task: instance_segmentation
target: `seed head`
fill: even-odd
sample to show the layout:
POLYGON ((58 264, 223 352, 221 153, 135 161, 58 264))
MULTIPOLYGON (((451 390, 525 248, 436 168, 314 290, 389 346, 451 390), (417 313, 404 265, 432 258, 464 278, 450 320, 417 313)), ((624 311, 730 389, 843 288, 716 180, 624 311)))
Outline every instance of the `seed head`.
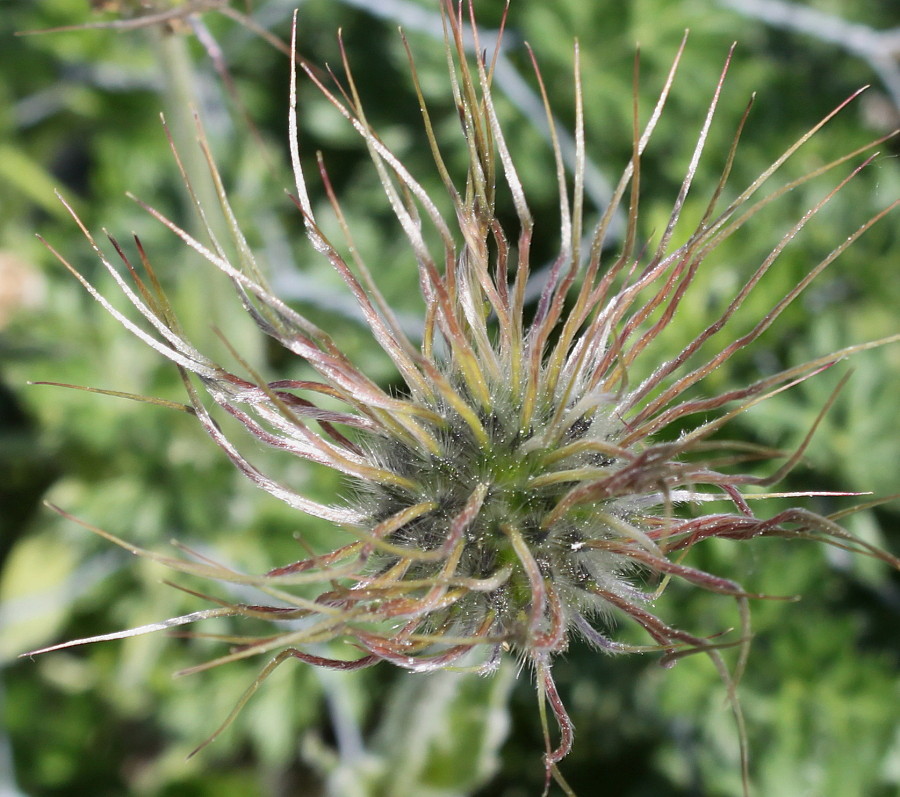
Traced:
MULTIPOLYGON (((262 618, 285 628, 268 637, 246 637, 234 651, 204 666, 277 651, 242 703, 277 664, 291 657, 326 667, 355 670, 384 660, 417 672, 452 667, 490 671, 509 650, 534 668, 542 715, 549 704, 560 731, 556 747, 545 722, 547 773, 567 788, 555 765, 571 747, 573 729, 551 676, 551 663, 577 636, 608 652, 660 651, 665 664, 696 651, 709 654, 725 681, 733 685, 743 667, 749 635, 748 593, 736 583, 685 564, 686 551, 710 537, 739 540, 771 536, 819 539, 900 565, 897 559, 849 536, 836 521, 800 508, 760 517, 750 505, 797 463, 807 442, 791 455, 721 438, 721 427, 757 403, 820 372, 847 355, 888 341, 856 345, 759 379, 743 387, 711 394, 696 389, 711 372, 758 339, 808 284, 860 235, 897 205, 893 203, 846 238, 746 332, 705 354, 793 237, 864 164, 842 179, 779 240, 715 319, 672 357, 654 353, 654 340, 679 317, 682 301, 709 254, 781 195, 858 157, 867 146, 765 195, 759 191, 771 175, 840 109, 815 126, 729 203, 723 198, 747 112, 740 120, 719 181, 697 226, 676 245, 675 233, 716 109, 729 55, 667 223, 656 240, 637 240, 642 156, 663 109, 681 56, 680 49, 649 122, 641 129, 635 112, 633 155, 593 231, 584 230, 585 148, 577 45, 575 49, 575 155, 570 179, 555 134, 552 140, 560 209, 560 253, 548 267, 532 275, 532 236, 547 233, 545 220, 534 221, 495 110, 491 89, 493 61, 467 58, 462 6, 445 8, 450 79, 469 158, 464 182, 455 181, 445 163, 413 68, 427 139, 454 211, 449 219, 369 125, 345 54, 345 78, 334 91, 314 68, 299 66, 365 141, 387 198, 418 264, 418 284, 427 307, 420 343, 409 338, 356 248, 320 158, 320 175, 352 257, 324 236, 310 200, 297 137, 296 67, 291 92, 290 136, 297 205, 313 248, 328 258, 357 301, 374 338, 395 365, 404 389, 388 393, 346 356, 328 334, 270 292, 236 223, 212 160, 201 138, 240 257, 234 263, 215 236, 205 245, 148 206, 147 210, 232 280, 258 326, 316 371, 315 379, 272 381, 230 373, 185 340, 155 279, 146 284, 114 241, 137 289, 122 277, 83 228, 103 262, 147 323, 141 327, 119 312, 82 277, 85 287, 131 331, 179 366, 190 398, 189 409, 244 474, 290 506, 335 524, 340 544, 257 577, 207 563, 153 555, 100 531, 126 547, 186 572, 257 587, 272 599, 266 606, 229 603, 115 637, 226 615, 262 618), (341 473, 351 497, 323 505, 276 482, 252 465, 223 434, 200 399, 197 382, 215 402, 266 444, 341 473), (742 620, 736 633, 708 638, 671 626, 652 612, 650 604, 673 578, 735 599, 742 620), (644 647, 615 640, 609 618, 632 621, 649 636, 644 647), (518 218, 515 230, 503 229, 495 211, 498 191, 508 192, 518 218), (325 658, 310 648, 334 640, 350 640, 354 656, 325 658), (740 465, 777 456, 784 461, 770 477, 743 473, 740 465), (627 222, 620 250, 608 256, 610 229, 621 216, 627 222), (730 644, 741 649, 737 667, 729 670, 719 651, 730 644)), ((539 70, 534 66, 552 131, 555 126, 539 70)), ((153 272, 137 242, 145 270, 153 272)), ((482 52, 473 19, 476 52, 482 52)))

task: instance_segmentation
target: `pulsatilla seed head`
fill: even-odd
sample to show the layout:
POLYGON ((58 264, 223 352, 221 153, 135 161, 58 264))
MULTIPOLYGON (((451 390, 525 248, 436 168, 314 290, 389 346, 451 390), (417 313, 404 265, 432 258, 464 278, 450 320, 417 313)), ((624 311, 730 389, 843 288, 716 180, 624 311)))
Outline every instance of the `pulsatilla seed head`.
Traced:
POLYGON ((634 565, 606 545, 640 536, 634 496, 611 496, 566 508, 563 501, 578 484, 613 476, 631 457, 628 451, 617 451, 615 440, 622 436, 623 423, 608 416, 614 409, 614 397, 600 393, 593 401, 569 400, 569 410, 560 414, 552 396, 541 398, 530 417, 523 417, 523 398, 515 399, 508 384, 492 392, 489 412, 471 406, 474 429, 449 406, 433 408, 440 421, 431 428, 440 449, 432 451, 391 438, 376 438, 368 448, 371 460, 409 483, 370 486, 354 503, 366 517, 363 528, 371 528, 416 506, 424 513, 385 535, 385 545, 372 560, 378 564, 376 580, 402 567, 404 579, 430 584, 447 583, 447 589, 434 592, 427 618, 427 628, 453 636, 493 641, 497 653, 507 645, 526 655, 531 651, 559 652, 566 647, 569 627, 578 613, 592 613, 602 601, 595 595, 601 584, 625 595, 634 591, 627 578, 634 565))
MULTIPOLYGON (((815 126, 747 187, 722 200, 746 115, 740 120, 718 184, 696 228, 675 236, 728 68, 729 56, 697 138, 691 163, 664 228, 653 241, 638 241, 640 161, 666 101, 681 55, 680 49, 649 122, 635 127, 632 157, 592 233, 584 229, 586 155, 577 46, 575 50, 575 153, 569 177, 554 133, 552 166, 559 188, 559 256, 531 280, 532 238, 549 232, 533 219, 491 97, 492 60, 467 58, 467 29, 482 53, 477 27, 464 25, 462 7, 445 3, 450 82, 469 157, 466 179, 456 182, 447 168, 413 67, 427 141, 455 213, 450 220, 370 127, 345 54, 345 85, 335 92, 307 65, 300 67, 364 141, 394 213, 415 257, 426 310, 420 342, 409 339, 357 249, 320 158, 319 172, 336 218, 348 238, 349 259, 323 234, 310 200, 298 142, 296 67, 291 90, 291 149, 297 204, 313 247, 329 260, 354 296, 376 342, 392 360, 405 388, 388 393, 358 368, 327 333, 270 292, 236 223, 230 224, 240 262, 234 263, 210 229, 210 244, 199 241, 151 208, 147 210, 233 281, 258 326, 317 372, 316 379, 272 381, 231 373, 186 342, 155 279, 146 284, 114 240, 137 286, 132 288, 81 227, 144 323, 131 321, 78 274, 86 289, 129 329, 180 368, 190 400, 189 409, 240 470, 262 488, 304 513, 329 521, 341 530, 342 544, 256 577, 203 562, 158 556, 101 532, 121 545, 187 573, 256 587, 277 600, 252 606, 217 600, 217 607, 108 637, 125 636, 213 617, 244 616, 286 624, 278 634, 252 638, 209 665, 276 651, 250 692, 282 661, 292 658, 344 670, 388 661, 417 672, 451 667, 490 671, 508 649, 534 668, 542 714, 548 704, 560 730, 555 747, 545 720, 547 774, 567 788, 556 766, 571 746, 573 729, 551 675, 552 659, 577 636, 610 653, 660 651, 666 664, 695 651, 707 654, 730 686, 743 668, 749 640, 748 594, 739 584, 686 564, 685 552, 708 538, 743 540, 764 536, 819 539, 900 565, 898 559, 851 537, 837 520, 799 508, 760 518, 751 505, 796 464, 806 444, 791 455, 721 438, 721 427, 757 403, 826 369, 839 359, 895 338, 853 346, 722 392, 705 395, 699 387, 707 375, 758 339, 809 283, 858 237, 897 205, 897 201, 860 226, 741 336, 728 338, 723 330, 792 239, 866 163, 856 166, 778 240, 717 317, 673 355, 654 353, 654 340, 673 322, 707 255, 781 195, 856 158, 878 141, 764 195, 759 191, 767 179, 841 108, 815 126), (274 481, 249 462, 225 436, 199 398, 196 380, 216 403, 264 443, 341 473, 353 496, 324 505, 274 481), (648 607, 673 579, 735 599, 741 619, 736 633, 709 638, 669 625, 648 607), (612 638, 608 618, 633 622, 647 633, 647 645, 629 644, 612 638), (516 230, 504 230, 494 211, 499 190, 507 190, 519 220, 516 230), (768 478, 741 472, 742 463, 781 456, 783 463, 768 478), (623 215, 625 232, 615 256, 607 256, 610 229, 623 215), (309 647, 349 640, 349 653, 324 657, 309 647), (728 669, 720 651, 730 645, 741 649, 736 669, 728 669)), ((226 218, 235 222, 218 174, 201 136, 226 218)), ((556 129, 539 71, 535 70, 551 130, 556 129)), ((739 705, 728 687, 739 728, 743 727, 739 705)))

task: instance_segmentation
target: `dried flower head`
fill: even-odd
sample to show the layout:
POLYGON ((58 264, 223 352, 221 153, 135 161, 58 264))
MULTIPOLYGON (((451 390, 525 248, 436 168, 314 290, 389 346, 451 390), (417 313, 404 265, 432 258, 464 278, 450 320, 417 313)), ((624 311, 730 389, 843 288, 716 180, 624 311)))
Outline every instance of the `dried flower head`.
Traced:
MULTIPOLYGON (((418 284, 427 307, 420 344, 409 339, 355 245, 320 158, 320 176, 352 257, 326 238, 313 209, 298 149, 295 67, 291 90, 290 139, 297 205, 313 248, 329 260, 354 296, 375 339, 403 378, 403 392, 389 392, 368 377, 324 330, 271 294, 240 232, 212 159, 200 136, 239 255, 236 263, 210 229, 207 246, 153 209, 146 209, 233 281, 248 312, 262 330, 315 370, 318 379, 272 381, 230 373, 186 341, 138 243, 147 282, 113 241, 132 278, 127 281, 83 228, 101 260, 147 323, 135 324, 79 275, 87 290, 128 329, 179 367, 190 398, 189 410, 247 478, 291 506, 338 527, 336 547, 256 577, 209 562, 159 556, 97 530, 120 545, 186 573, 255 587, 272 599, 266 606, 229 603, 134 630, 55 646, 47 650, 225 616, 258 617, 284 627, 271 635, 232 638, 233 651, 195 670, 264 653, 277 653, 239 703, 243 703, 273 669, 288 658, 348 671, 386 661, 419 673, 451 667, 489 672, 508 650, 534 669, 545 731, 547 773, 568 789, 556 766, 572 745, 573 729, 551 675, 552 661, 576 636, 607 652, 660 651, 666 664, 695 651, 709 655, 728 685, 739 727, 742 721, 732 688, 742 669, 750 636, 748 594, 739 584, 684 563, 685 552, 708 538, 743 540, 764 536, 816 539, 900 565, 896 558, 849 536, 837 520, 799 508, 759 517, 751 505, 798 462, 807 442, 790 454, 722 439, 719 430, 746 410, 850 355, 900 337, 852 346, 724 392, 705 395, 693 388, 736 353, 751 345, 842 251, 899 203, 894 202, 846 238, 745 333, 706 353, 794 236, 865 163, 857 166, 786 232, 713 322, 670 358, 654 354, 654 340, 671 324, 706 257, 763 209, 794 188, 857 158, 877 141, 767 194, 762 186, 836 111, 813 128, 730 202, 723 199, 747 111, 737 128, 718 183, 696 228, 673 243, 729 65, 726 61, 669 219, 656 240, 637 240, 642 155, 666 103, 681 50, 648 122, 641 130, 635 110, 633 154, 594 232, 584 230, 585 152, 577 45, 575 49, 575 162, 570 187, 557 139, 552 137, 560 209, 558 257, 541 275, 533 303, 530 255, 533 236, 547 231, 533 220, 491 96, 493 61, 466 57, 462 4, 445 8, 450 79, 468 154, 468 171, 460 184, 446 165, 413 68, 427 139, 455 213, 449 219, 369 125, 345 54, 345 78, 333 89, 306 64, 300 67, 365 142, 387 198, 418 263, 418 284), (352 497, 324 505, 264 475, 226 438, 201 400, 197 385, 262 442, 342 474, 352 497), (741 620, 736 632, 708 638, 668 624, 649 607, 673 578, 736 600, 741 620), (610 617, 632 621, 648 633, 648 645, 638 647, 610 637, 610 617), (495 212, 498 191, 508 191, 518 217, 517 230, 504 230, 495 212), (616 214, 624 212, 628 224, 619 254, 607 257, 607 237, 616 214), (767 478, 740 472, 744 463, 779 456, 784 462, 767 478), (324 658, 312 646, 346 639, 349 658, 324 658), (726 645, 740 648, 737 665, 729 669, 720 653, 726 645), (555 746, 546 716, 547 704, 559 729, 555 746), (648 376, 634 384, 628 379, 638 362, 648 376), (696 510, 714 501, 723 511, 696 510)), ((535 69, 552 131, 553 121, 539 71, 535 69)))

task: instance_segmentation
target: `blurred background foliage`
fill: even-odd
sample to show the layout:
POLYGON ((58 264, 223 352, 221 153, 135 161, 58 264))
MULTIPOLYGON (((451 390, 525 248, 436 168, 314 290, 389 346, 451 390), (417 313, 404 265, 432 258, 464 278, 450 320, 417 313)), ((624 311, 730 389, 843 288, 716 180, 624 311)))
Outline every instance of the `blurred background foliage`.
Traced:
MULTIPOLYGON (((360 673, 330 673, 287 663, 267 682, 228 731, 193 759, 185 756, 215 729, 262 664, 253 660, 174 680, 170 674, 217 654, 215 642, 154 635, 22 660, 16 654, 64 639, 107 632, 197 610, 203 602, 163 584, 162 568, 133 558, 40 505, 41 498, 139 545, 167 552, 171 537, 248 572, 296 560, 299 534, 311 546, 332 532, 251 488, 188 416, 167 409, 25 382, 51 380, 184 400, 176 371, 104 312, 33 236, 36 231, 111 296, 115 287, 52 192, 58 187, 94 232, 105 228, 126 244, 133 231, 141 237, 183 323, 201 350, 229 360, 213 326, 270 378, 299 378, 303 371, 251 329, 228 285, 124 194, 128 190, 190 229, 197 229, 158 117, 164 113, 187 166, 205 193, 190 107, 197 108, 244 228, 278 292, 304 309, 386 385, 395 377, 357 319, 336 275, 304 243, 301 220, 287 197, 287 59, 277 49, 214 7, 189 24, 139 26, 135 17, 178 8, 177 1, 6 0, 0 26, 0 643, 0 794, 7 795, 448 795, 535 795, 542 787, 541 735, 530 676, 510 664, 490 680, 460 674, 412 675, 383 666, 360 673), (14 32, 105 21, 120 27, 13 37, 14 32)), ((549 261, 559 243, 552 156, 528 93, 536 86, 523 42, 533 45, 563 129, 573 120, 572 40, 580 39, 592 190, 602 196, 604 176, 613 183, 629 157, 634 46, 641 50, 640 111, 645 120, 686 27, 692 32, 669 106, 644 163, 642 234, 662 230, 730 43, 740 41, 686 215, 698 219, 718 176, 736 124, 751 93, 758 92, 728 190, 733 197, 805 130, 864 83, 875 85, 794 157, 777 180, 785 182, 897 126, 900 113, 866 60, 813 36, 775 28, 710 0, 511 0, 504 81, 498 76, 498 102, 538 225, 537 263, 549 261)), ((740 693, 748 721, 755 793, 769 797, 887 797, 900 794, 900 579, 883 567, 809 545, 773 540, 698 549, 696 564, 742 581, 752 591, 804 598, 799 602, 759 601, 753 606, 756 640, 740 693)), ((574 642, 555 670, 577 727, 576 746, 562 770, 580 795, 739 795, 736 736, 724 691, 709 663, 697 656, 663 671, 652 657, 611 659, 574 642)), ((458 173, 464 163, 433 0, 258 0, 231 5, 283 40, 289 37, 290 12, 300 6, 299 51, 314 64, 339 64, 336 30, 341 28, 372 123, 418 179, 442 195, 423 136, 397 24, 405 25, 442 143, 458 173)), ((886 495, 898 491, 900 351, 896 346, 862 355, 755 409, 731 429, 731 435, 787 448, 798 444, 842 374, 854 373, 785 489, 848 489, 886 495)), ((708 388, 722 389, 842 346, 896 332, 900 290, 896 213, 846 252, 755 348, 712 376, 708 388)), ((301 91, 301 141, 309 167, 320 149, 360 249, 392 301, 414 330, 420 307, 410 288, 412 263, 361 143, 308 83, 301 91)), ((752 323, 833 247, 900 192, 896 140, 789 247, 734 324, 735 335, 752 323)), ((787 195, 716 252, 657 351, 674 352, 710 319, 791 225, 832 183, 815 181, 787 195)), ((728 602, 675 585, 660 602, 663 618, 712 634, 736 622, 728 602)), ((803 5, 879 31, 900 26, 900 7, 892 0, 818 0, 803 5)), ((342 488, 330 475, 255 447, 251 456, 280 479, 324 498, 342 488)), ((897 502, 849 518, 852 531, 897 552, 897 502)), ((485 35, 499 24, 503 2, 476 0, 485 35)), ((812 502, 819 512, 844 508, 854 499, 812 502)))

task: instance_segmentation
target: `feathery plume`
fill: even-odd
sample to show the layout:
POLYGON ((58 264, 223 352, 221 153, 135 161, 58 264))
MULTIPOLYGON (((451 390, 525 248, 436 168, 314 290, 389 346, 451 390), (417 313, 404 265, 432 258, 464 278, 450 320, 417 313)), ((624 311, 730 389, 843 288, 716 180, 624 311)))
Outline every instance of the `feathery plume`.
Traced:
MULTIPOLYGON (((255 587, 272 602, 249 606, 206 596, 217 606, 136 629, 57 645, 34 653, 228 616, 267 620, 277 629, 267 636, 231 636, 232 651, 191 671, 263 654, 275 654, 211 742, 277 665, 290 658, 347 671, 386 661, 418 673, 453 667, 489 673, 508 650, 533 669, 544 727, 547 776, 571 792, 556 766, 572 746, 573 727, 552 677, 552 661, 577 637, 607 653, 659 652, 665 665, 698 651, 710 657, 725 682, 743 740, 743 719, 733 690, 748 657, 751 594, 739 584, 685 563, 687 551, 706 540, 780 537, 818 540, 900 566, 900 560, 853 537, 832 517, 797 508, 762 517, 752 507, 799 462, 810 436, 792 454, 722 438, 718 431, 747 410, 857 352, 897 340, 900 336, 854 345, 723 392, 695 390, 712 372, 759 338, 826 267, 899 203, 892 203, 845 238, 743 335, 728 339, 725 328, 795 236, 874 155, 852 168, 782 236, 717 317, 673 356, 658 357, 653 342, 671 324, 709 254, 784 194, 871 152, 876 141, 766 194, 763 186, 782 165, 848 103, 835 109, 730 201, 723 199, 748 110, 740 120, 717 185, 698 224, 685 236, 679 225, 731 60, 728 56, 669 217, 655 240, 638 240, 642 157, 665 106, 685 43, 680 48, 649 120, 642 128, 635 108, 632 157, 594 230, 585 230, 583 95, 575 46, 575 167, 569 179, 555 135, 552 139, 559 198, 559 253, 547 270, 532 276, 531 241, 547 227, 533 218, 491 94, 493 60, 467 57, 464 36, 470 31, 480 54, 477 27, 464 25, 462 2, 444 8, 450 81, 468 154, 468 171, 459 182, 445 163, 407 45, 427 140, 454 212, 449 219, 368 123, 343 44, 344 78, 330 83, 295 58, 290 97, 290 144, 298 211, 313 249, 329 260, 356 300, 374 339, 396 367, 404 388, 392 393, 367 376, 328 333, 271 293, 242 233, 201 133, 201 142, 232 236, 236 259, 208 228, 209 243, 203 243, 147 205, 147 211, 232 280, 255 324, 318 374, 312 379, 266 381, 245 364, 245 376, 229 372, 186 341, 138 240, 140 268, 111 240, 129 275, 123 276, 82 224, 83 233, 144 323, 132 321, 69 266, 90 293, 131 332, 179 367, 190 400, 184 406, 246 477, 298 511, 334 524, 340 543, 259 576, 240 573, 198 556, 171 557, 140 549, 102 530, 95 531, 125 548, 183 573, 255 587), (417 262, 417 281, 427 308, 420 341, 412 341, 378 287, 373 270, 358 250, 320 157, 319 176, 351 256, 327 238, 313 208, 298 141, 297 72, 302 70, 365 142, 387 199, 417 262), (352 497, 322 504, 274 480, 253 465, 223 433, 201 399, 202 391, 263 443, 340 473, 352 497), (738 606, 740 628, 711 638, 671 625, 652 611, 652 603, 673 579, 732 598, 738 606), (610 618, 631 621, 647 633, 647 645, 628 644, 612 636, 610 618), (504 229, 495 211, 499 192, 507 192, 517 215, 516 229, 504 229), (617 212, 628 218, 620 250, 609 258, 607 238, 617 212), (741 465, 768 458, 783 461, 767 478, 742 472, 741 465), (311 650, 340 639, 348 642, 348 658, 328 658, 311 650), (721 653, 725 647, 738 647, 737 663, 730 667, 721 653), (634 370, 648 375, 632 384, 634 370)), ((552 132, 555 124, 536 60, 535 71, 552 132)))

